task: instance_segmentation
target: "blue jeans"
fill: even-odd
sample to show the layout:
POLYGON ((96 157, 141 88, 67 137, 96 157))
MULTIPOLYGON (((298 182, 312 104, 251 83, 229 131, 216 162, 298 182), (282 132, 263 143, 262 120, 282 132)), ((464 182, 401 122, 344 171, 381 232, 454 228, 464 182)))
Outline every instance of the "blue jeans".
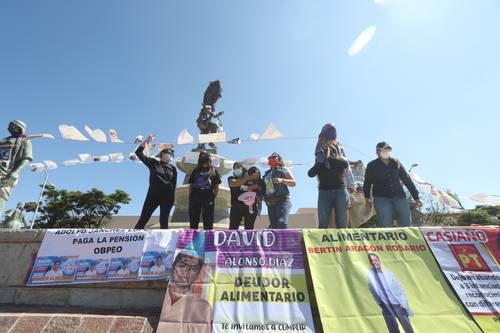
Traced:
POLYGON ((319 228, 328 228, 332 209, 335 211, 335 219, 337 228, 347 228, 347 211, 349 200, 349 196, 345 187, 341 187, 343 188, 332 190, 319 190, 318 199, 318 208, 319 228))
POLYGON ((407 198, 394 198, 378 197, 374 197, 374 205, 377 216, 379 223, 379 227, 393 227, 393 218, 394 212, 400 227, 412 227, 410 206, 407 198))
POLYGON ((273 206, 268 206, 268 215, 270 222, 270 227, 268 228, 275 229, 287 229, 288 225, 288 217, 292 206, 290 201, 286 200, 277 204, 273 206))

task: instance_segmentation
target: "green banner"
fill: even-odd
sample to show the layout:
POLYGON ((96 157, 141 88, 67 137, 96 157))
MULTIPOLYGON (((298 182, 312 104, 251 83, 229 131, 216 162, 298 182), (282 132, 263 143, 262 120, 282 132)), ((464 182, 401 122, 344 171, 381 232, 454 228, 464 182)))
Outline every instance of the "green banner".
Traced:
POLYGON ((383 229, 311 229, 303 231, 309 265, 324 332, 377 332, 407 332, 469 333, 481 331, 469 316, 449 287, 435 261, 419 229, 415 228, 389 228, 383 229))

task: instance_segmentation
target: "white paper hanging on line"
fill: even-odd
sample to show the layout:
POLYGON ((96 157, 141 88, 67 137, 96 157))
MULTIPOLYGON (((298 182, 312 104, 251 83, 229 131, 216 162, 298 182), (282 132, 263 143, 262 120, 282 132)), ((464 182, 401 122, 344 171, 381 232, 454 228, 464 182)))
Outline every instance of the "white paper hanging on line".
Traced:
POLYGON ((89 141, 89 139, 82 134, 76 127, 68 125, 62 124, 60 125, 59 126, 59 130, 62 137, 67 140, 82 141, 89 141))
POLYGON ((356 38, 356 39, 350 47, 348 51, 349 56, 353 56, 359 53, 372 39, 375 34, 376 30, 376 26, 371 26, 367 28, 356 38))
POLYGON ((110 142, 111 141, 113 143, 123 143, 125 142, 120 139, 119 138, 117 132, 113 129, 109 129, 110 142))
POLYGON ((44 160, 43 162, 46 166, 48 170, 52 170, 57 168, 57 164, 54 162, 50 160, 44 160))
POLYGON ((93 156, 93 161, 96 162, 108 162, 110 159, 108 155, 101 155, 99 156, 93 156))
POLYGON ((204 144, 204 143, 208 143, 225 142, 226 140, 226 133, 224 132, 217 132, 219 133, 203 134, 199 134, 199 143, 204 144))
POLYGON ((101 143, 105 143, 107 142, 107 138, 105 134, 101 129, 97 129, 93 130, 88 126, 86 125, 84 128, 87 133, 91 138, 97 142, 101 143))
POLYGON ((62 165, 66 167, 68 167, 77 165, 81 164, 80 160, 78 159, 73 159, 69 160, 63 161, 62 165))
POLYGON ((253 140, 255 141, 260 139, 260 134, 256 133, 252 133, 249 135, 249 139, 253 140))
POLYGON ((271 122, 265 130, 263 134, 260 136, 260 140, 270 140, 277 139, 283 137, 283 133, 281 132, 280 132, 271 122))
POLYGON ((121 153, 112 153, 114 154, 109 154, 110 161, 113 162, 118 163, 123 161, 124 159, 124 155, 121 153))
POLYGON ((251 157, 249 158, 243 159, 240 163, 247 169, 253 166, 257 163, 259 159, 255 157, 251 157))
POLYGON ((93 161, 92 156, 91 154, 79 154, 78 156, 81 163, 91 163, 93 161))
POLYGON ((31 171, 34 172, 41 172, 45 169, 45 165, 42 163, 32 163, 30 164, 31 168, 31 171))
POLYGON ((54 140, 55 138, 52 134, 48 133, 45 133, 41 134, 32 134, 27 136, 26 138, 30 140, 32 139, 41 138, 45 138, 54 140))
POLYGON ((187 129, 183 129, 180 133, 177 139, 177 144, 181 145, 184 144, 192 144, 194 143, 194 139, 193 136, 189 133, 187 129))

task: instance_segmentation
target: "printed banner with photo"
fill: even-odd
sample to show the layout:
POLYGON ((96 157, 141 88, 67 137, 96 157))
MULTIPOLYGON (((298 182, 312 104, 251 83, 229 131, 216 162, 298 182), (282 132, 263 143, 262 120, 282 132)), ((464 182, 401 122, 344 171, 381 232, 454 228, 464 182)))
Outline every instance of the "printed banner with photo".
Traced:
POLYGON ((311 229, 303 231, 307 255, 322 325, 325 332, 351 333, 355 332, 374 333, 420 332, 459 333, 482 332, 465 310, 448 285, 418 228, 388 228, 386 229, 311 229))
POLYGON ((422 228, 421 230, 427 241, 442 270, 457 294, 484 332, 500 332, 500 236, 500 227, 471 227, 467 228, 422 228))
POLYGON ((305 275, 303 249, 301 243, 301 234, 299 230, 248 230, 206 231, 186 230, 179 235, 178 244, 171 277, 165 299, 157 332, 159 333, 174 332, 314 332, 311 310, 305 275))
POLYGON ((123 281, 151 280, 168 279, 171 273, 173 256, 176 247, 179 230, 153 230, 149 231, 129 230, 83 229, 51 229, 46 231, 28 282, 28 286, 123 281))

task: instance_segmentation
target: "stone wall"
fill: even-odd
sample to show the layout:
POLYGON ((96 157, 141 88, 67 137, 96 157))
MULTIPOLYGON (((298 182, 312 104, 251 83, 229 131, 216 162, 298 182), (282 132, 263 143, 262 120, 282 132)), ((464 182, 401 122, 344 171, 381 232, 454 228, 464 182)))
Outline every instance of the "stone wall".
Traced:
POLYGON ((160 309, 163 303, 167 281, 158 281, 123 282, 71 285, 26 287, 26 282, 45 233, 45 230, 26 230, 18 231, 0 230, 0 306, 9 305, 49 306, 94 308, 99 309, 160 309))

